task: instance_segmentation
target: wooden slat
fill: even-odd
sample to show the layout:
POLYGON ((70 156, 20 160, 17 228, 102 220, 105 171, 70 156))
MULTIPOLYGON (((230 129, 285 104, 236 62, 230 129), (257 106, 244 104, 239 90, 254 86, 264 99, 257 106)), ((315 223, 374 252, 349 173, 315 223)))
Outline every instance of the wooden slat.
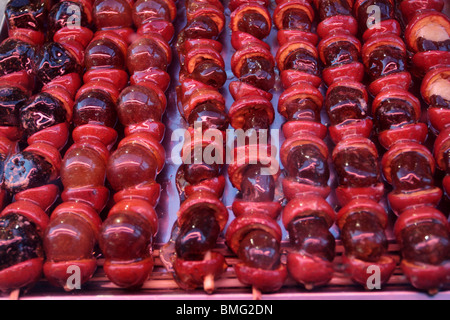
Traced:
MULTIPOLYGON (((92 279, 79 290, 75 290, 66 293, 62 288, 56 288, 43 279, 36 284, 30 291, 19 297, 24 300, 45 299, 90 299, 100 300, 119 299, 123 300, 130 299, 136 300, 145 299, 152 300, 156 299, 163 300, 171 299, 182 300, 213 299, 226 300, 252 299, 251 287, 242 284, 236 277, 233 267, 238 260, 222 243, 218 249, 225 257, 229 267, 220 279, 215 282, 216 291, 211 295, 204 293, 202 289, 187 291, 180 289, 173 279, 172 274, 163 265, 159 257, 159 251, 160 245, 156 245, 154 252, 155 267, 150 277, 139 291, 131 292, 123 289, 110 282, 106 276, 102 267, 103 259, 98 259, 98 269, 92 279)), ((335 259, 337 270, 328 285, 311 291, 306 290, 289 277, 279 292, 268 294, 263 294, 263 299, 277 300, 326 299, 434 299, 450 299, 450 285, 435 296, 430 296, 426 293, 415 290, 409 283, 399 267, 395 271, 388 283, 383 286, 381 290, 367 290, 356 284, 346 275, 339 271, 343 248, 339 243, 337 249, 338 254, 335 259)), ((397 254, 397 248, 396 244, 390 244, 389 251, 393 254, 397 254)))

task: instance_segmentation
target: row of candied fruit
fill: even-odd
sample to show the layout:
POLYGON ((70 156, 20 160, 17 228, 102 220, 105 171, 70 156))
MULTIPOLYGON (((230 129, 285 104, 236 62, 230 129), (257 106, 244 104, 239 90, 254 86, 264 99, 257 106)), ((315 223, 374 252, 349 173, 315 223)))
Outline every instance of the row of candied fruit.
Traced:
POLYGON ((50 283, 68 289, 69 267, 78 266, 82 284, 90 280, 97 268, 99 251, 104 259, 103 268, 108 278, 119 287, 138 289, 146 282, 153 269, 153 245, 159 226, 156 208, 162 191, 157 179, 165 164, 167 151, 161 144, 167 133, 163 120, 171 82, 176 84, 176 106, 190 136, 181 150, 182 163, 174 177, 181 203, 169 242, 161 249, 162 260, 180 288, 215 291, 215 282, 229 266, 224 256, 215 249, 221 233, 239 261, 233 267, 239 282, 252 287, 255 299, 263 292, 278 292, 289 276, 308 290, 330 283, 335 270, 336 241, 330 227, 337 226, 344 249, 342 265, 353 281, 367 287, 370 267, 378 266, 382 283, 387 283, 398 264, 413 287, 433 294, 450 285, 450 238, 449 209, 439 205, 450 192, 450 18, 443 13, 443 0, 277 0, 272 9, 269 0, 187 0, 177 5, 173 0, 8 0, 5 13, 9 36, 0 43, 0 152, 2 183, 0 191, 0 290, 16 294, 29 288, 44 275, 50 283), (285 121, 281 128, 285 139, 279 151, 248 137, 245 146, 236 146, 233 162, 225 166, 224 154, 215 154, 216 162, 195 159, 196 152, 225 143, 219 139, 195 139, 198 126, 225 136, 228 126, 261 136, 274 123, 275 111, 272 102, 278 76, 282 86, 276 109, 285 121), (401 258, 388 253, 388 209, 396 215, 394 233, 400 248, 401 258), (237 193, 231 208, 235 218, 229 222, 229 211, 222 201, 227 177, 237 193), (222 34, 228 27, 231 33, 231 66, 224 63, 222 34), (288 233, 290 242, 285 262, 281 261, 282 225, 288 233), (176 57, 180 67, 177 79, 172 79, 167 70, 176 57), (266 40, 275 28, 278 45, 274 53, 266 40), (276 184, 280 181, 286 203, 276 200, 276 184), (182 12, 185 24, 176 35, 175 20, 182 12), (228 89, 233 101, 228 111, 223 91, 228 89), (113 204, 103 220, 101 214, 111 197, 113 204), (332 193, 337 199, 337 212, 327 200, 332 193), (336 174, 336 186, 330 184, 331 170, 336 174), (437 184, 436 167, 445 177, 437 184), (234 74, 227 89, 227 69, 234 74), (419 82, 420 97, 411 93, 419 82), (387 193, 388 208, 381 204, 387 193), (273 165, 279 156, 282 167, 273 165), (320 116, 327 114, 329 125, 320 116))

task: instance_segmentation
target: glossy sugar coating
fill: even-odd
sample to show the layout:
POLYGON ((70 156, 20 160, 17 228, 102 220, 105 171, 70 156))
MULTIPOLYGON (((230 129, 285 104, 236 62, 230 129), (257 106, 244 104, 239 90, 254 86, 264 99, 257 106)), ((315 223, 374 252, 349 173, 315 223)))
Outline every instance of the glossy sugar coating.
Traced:
POLYGON ((47 259, 53 262, 67 261, 91 258, 94 246, 96 242, 94 233, 90 224, 83 218, 73 213, 68 212, 60 214, 57 218, 51 220, 45 232, 43 243, 47 259))
POLYGON ((162 117, 162 114, 165 108, 155 91, 144 86, 136 85, 132 85, 125 88, 121 93, 117 102, 116 107, 117 112, 120 122, 125 126, 145 121, 151 119, 155 121, 160 121, 162 117))
POLYGON ((20 108, 19 112, 21 123, 21 127, 26 137, 28 137, 44 129, 60 123, 64 123, 66 120, 66 110, 64 107, 63 102, 58 99, 54 96, 48 93, 42 92, 32 97, 20 108))
POLYGON ((161 18, 167 21, 171 21, 171 17, 169 8, 165 1, 161 0, 139 0, 135 2, 133 9, 132 17, 135 25, 139 27, 143 25, 150 20, 154 18, 161 18))
POLYGON ((357 62, 359 58, 359 52, 357 47, 352 43, 348 41, 342 40, 337 40, 326 47, 324 50, 325 66, 335 66, 347 63, 353 62, 357 62))
POLYGON ((186 40, 191 39, 203 38, 206 39, 215 39, 218 37, 219 33, 217 26, 212 19, 206 16, 202 15, 193 19, 190 23, 188 23, 178 35, 176 44, 179 49, 182 46, 186 40))
POLYGON ((189 76, 194 79, 201 82, 211 86, 215 88, 220 88, 226 83, 227 77, 225 70, 219 66, 215 63, 211 61, 206 60, 198 64, 197 65, 194 70, 189 76))
POLYGON ((125 261, 130 262, 137 261, 150 256, 150 251, 152 243, 152 231, 150 226, 143 217, 138 214, 126 212, 122 213, 117 213, 110 217, 103 223, 102 228, 101 236, 99 240, 100 247, 103 248, 103 253, 106 259, 113 261, 125 261))
POLYGON ((21 89, 17 87, 11 86, 0 86, 0 126, 10 126, 19 127, 20 123, 19 114, 19 109, 24 105, 28 98, 28 95, 21 89))
POLYGON ((31 44, 21 40, 12 38, 6 38, 0 45, 0 76, 1 76, 24 70, 31 74, 35 65, 36 48, 31 44))
POLYGON ((319 68, 317 60, 308 50, 301 48, 294 51, 289 54, 286 58, 284 64, 284 70, 295 70, 300 71, 314 75, 319 75, 319 68))
POLYGON ((239 79, 244 82, 252 85, 263 90, 268 91, 273 88, 275 81, 275 76, 274 71, 270 63, 266 58, 262 57, 250 57, 245 59, 244 63, 242 65, 240 72, 241 75, 239 79))
POLYGON ((432 170, 429 164, 429 161, 426 156, 421 153, 413 151, 406 151, 401 154, 395 159, 392 161, 391 165, 392 184, 394 189, 403 190, 417 190, 420 188, 431 188, 434 184, 434 180, 432 170))
POLYGON ((306 215, 293 220, 289 224, 287 228, 290 238, 290 243, 296 252, 302 253, 308 255, 320 257, 329 261, 333 261, 335 254, 335 238, 329 231, 328 225, 324 219, 311 211, 311 215, 306 215))
POLYGON ((291 121, 300 120, 318 122, 320 121, 320 109, 314 101, 310 98, 301 98, 295 99, 289 101, 286 105, 287 121, 291 121))
POLYGON ((378 47, 370 53, 369 67, 367 70, 368 75, 370 76, 372 80, 395 73, 405 71, 407 66, 406 57, 404 53, 401 49, 386 45, 378 47))
POLYGON ((82 93, 76 101, 73 107, 73 122, 74 126, 80 126, 86 124, 93 124, 105 126, 112 128, 117 124, 116 104, 109 94, 103 90, 97 89, 93 89, 86 92, 82 93))
POLYGON ((338 153, 334 160, 335 168, 338 174, 339 185, 351 187, 361 187, 373 185, 378 183, 380 177, 379 174, 379 170, 378 159, 368 150, 364 148, 353 148, 351 147, 346 150, 338 153))
POLYGON ((394 19, 395 15, 394 8, 392 4, 392 1, 388 0, 378 0, 376 1, 365 1, 359 6, 358 11, 358 16, 359 28, 361 32, 367 30, 367 22, 369 18, 370 9, 368 12, 368 7, 371 5, 377 5, 380 11, 380 18, 382 22, 389 19, 394 19))
POLYGON ((403 258, 411 261, 415 261, 433 265, 438 265, 450 258, 450 234, 443 224, 430 221, 425 221, 412 225, 405 228, 400 232, 403 240, 403 247, 402 252, 403 258))
POLYGON ((307 31, 311 29, 311 22, 308 15, 305 12, 305 11, 293 8, 293 9, 288 10, 288 12, 284 14, 282 23, 283 29, 302 30, 307 31))
POLYGON ((43 83, 48 83, 54 79, 71 73, 81 73, 81 66, 72 53, 67 50, 63 45, 55 42, 50 42, 43 45, 39 51, 37 57, 36 70, 36 74, 39 80, 43 83))
POLYGON ((128 144, 116 150, 109 158, 107 166, 107 178, 113 189, 117 191, 132 187, 147 182, 154 181, 157 173, 157 164, 155 158, 152 153, 142 146, 136 143, 137 144, 128 144))
POLYGON ((5 164, 4 179, 4 185, 5 189, 13 193, 44 185, 48 183, 54 169, 50 163, 46 161, 46 159, 39 155, 25 151, 24 151, 11 156, 5 164))
POLYGON ((46 7, 47 5, 45 0, 9 0, 7 4, 5 9, 5 13, 7 18, 8 28, 11 29, 20 28, 29 29, 37 31, 42 31, 44 27, 47 12, 46 7))
POLYGON ((216 240, 220 232, 220 228, 215 218, 214 213, 206 208, 199 208, 189 216, 191 217, 181 226, 175 244, 175 248, 178 259, 179 258, 187 260, 202 260, 206 252, 213 249, 216 245, 216 240))
POLYGON ((65 27, 72 27, 74 22, 76 22, 77 26, 86 27, 90 27, 90 22, 89 24, 88 18, 82 4, 75 1, 61 1, 53 6, 50 11, 48 15, 48 31, 51 36, 55 34, 55 32, 65 27))
POLYGON ((294 178, 299 182, 309 185, 317 185, 326 186, 330 175, 327 159, 325 158, 319 148, 312 144, 306 144, 300 146, 294 147, 292 151, 288 154, 287 163, 285 169, 288 176, 294 178))
POLYGON ((270 234, 261 230, 252 230, 241 241, 237 254, 242 263, 250 267, 270 270, 274 270, 279 266, 280 260, 280 246, 277 240, 270 234))
POLYGON ((346 251, 346 255, 351 256, 366 261, 378 261, 387 251, 387 240, 384 229, 376 218, 369 212, 355 212, 348 217, 341 231, 341 237, 346 251))
POLYGON ((150 38, 143 37, 135 41, 128 47, 127 56, 127 68, 129 73, 133 74, 139 71, 144 71, 150 68, 157 68, 162 70, 166 70, 168 66, 169 62, 166 54, 162 48, 158 44, 158 42, 150 38))
POLYGON ((244 171, 241 183, 240 196, 244 201, 256 202, 269 201, 269 202, 273 200, 275 191, 275 181, 272 175, 266 174, 261 174, 262 167, 258 165, 251 165, 244 171))
POLYGON ((34 223, 22 215, 10 213, 0 218, 0 271, 17 264, 34 258, 43 257, 42 241, 37 231, 34 223))
MULTIPOLYGON (((229 121, 228 117, 225 111, 224 111, 219 108, 214 104, 210 102, 206 102, 196 106, 190 113, 187 121, 190 126, 194 126, 195 122, 202 122, 202 130, 213 129, 217 129, 223 131, 228 127, 229 121)), ((192 76, 195 77, 195 75, 192 76)))
POLYGON ((87 70, 93 69, 97 67, 101 67, 123 69, 125 68, 125 61, 126 57, 120 48, 110 39, 103 37, 104 38, 95 39, 88 44, 87 48, 86 46, 84 63, 87 70))
POLYGON ((321 21, 326 19, 332 17, 339 15, 351 15, 352 11, 352 10, 347 0, 320 0, 319 3, 319 7, 318 9, 319 13, 319 17, 321 21))
POLYGON ((352 120, 363 119, 367 117, 367 104, 363 97, 361 90, 355 88, 342 86, 337 86, 330 92, 328 97, 325 102, 325 106, 332 125, 338 125, 348 120, 352 120))
POLYGON ((400 128, 405 125, 416 123, 415 119, 417 118, 416 112, 414 108, 411 103, 405 100, 393 98, 389 98, 382 102, 375 112, 374 119, 374 123, 377 131, 381 132, 385 130, 400 128))
POLYGON ((204 163, 195 163, 195 158, 192 154, 192 160, 190 164, 183 164, 179 169, 180 174, 182 174, 184 180, 185 180, 189 183, 194 185, 199 183, 204 180, 213 178, 219 175, 220 167, 215 163, 210 164, 204 163))
POLYGON ((270 31, 270 27, 267 21, 263 15, 255 10, 247 10, 242 16, 242 17, 238 22, 237 26, 239 31, 245 32, 250 34, 254 36, 259 39, 263 39, 269 35, 270 31))
POLYGON ((106 165, 105 161, 98 152, 88 146, 82 145, 71 149, 66 153, 61 165, 61 180, 66 189, 67 188, 88 187, 103 186, 105 180, 106 170, 106 165))
POLYGON ((133 23, 132 18, 132 10, 129 5, 127 1, 123 0, 95 0, 93 8, 93 17, 95 25, 98 29, 118 28, 127 27, 131 27, 133 23))

